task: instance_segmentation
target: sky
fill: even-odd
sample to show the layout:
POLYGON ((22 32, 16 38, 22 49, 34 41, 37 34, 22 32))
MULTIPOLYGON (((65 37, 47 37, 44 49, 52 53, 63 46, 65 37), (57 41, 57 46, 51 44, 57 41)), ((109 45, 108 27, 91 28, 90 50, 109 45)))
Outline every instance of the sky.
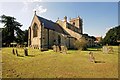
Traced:
MULTIPOLYGON (((13 2, 15 1, 8 2, 6 1, 2 2, 1 0, 0 5, 0 16, 4 14, 8 16, 10 16, 15 17, 17 21, 21 23, 23 26, 20 28, 23 30, 28 29, 30 25, 34 15, 34 11, 37 11, 37 15, 38 15, 47 19, 50 20, 55 21, 53 22, 57 21, 57 20, 59 16, 59 19, 63 20, 64 16, 67 16, 68 22, 70 18, 77 18, 75 17, 80 16, 83 20, 83 33, 89 34, 91 36, 102 36, 104 37, 106 33, 109 29, 118 25, 118 2, 112 2, 114 1, 108 2, 76 2, 66 2, 68 1, 64 2, 58 2, 53 0, 53 2, 44 2, 41 0, 32 0, 30 1, 23 1, 13 2)), ((0 24, 0 26, 1 28, 3 24, 0 24)))

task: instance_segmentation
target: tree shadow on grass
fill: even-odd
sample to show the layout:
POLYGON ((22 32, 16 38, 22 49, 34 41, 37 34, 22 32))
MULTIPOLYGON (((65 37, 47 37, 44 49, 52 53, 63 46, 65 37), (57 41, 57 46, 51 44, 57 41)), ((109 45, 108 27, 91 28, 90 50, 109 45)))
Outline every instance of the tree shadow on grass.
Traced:
POLYGON ((96 63, 105 63, 105 61, 93 61, 96 63))

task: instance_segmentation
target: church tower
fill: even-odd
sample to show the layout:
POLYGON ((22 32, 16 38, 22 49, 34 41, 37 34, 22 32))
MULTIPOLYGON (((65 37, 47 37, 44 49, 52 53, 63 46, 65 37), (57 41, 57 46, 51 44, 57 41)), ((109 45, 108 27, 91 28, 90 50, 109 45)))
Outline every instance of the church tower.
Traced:
POLYGON ((83 23, 82 19, 78 16, 79 17, 70 19, 70 24, 71 24, 78 28, 80 33, 82 34, 83 32, 83 27, 82 29, 83 23))

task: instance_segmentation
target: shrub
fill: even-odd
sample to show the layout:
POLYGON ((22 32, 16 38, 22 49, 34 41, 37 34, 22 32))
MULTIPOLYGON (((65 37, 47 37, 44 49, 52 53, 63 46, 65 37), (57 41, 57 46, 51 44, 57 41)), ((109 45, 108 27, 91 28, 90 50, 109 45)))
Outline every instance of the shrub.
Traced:
POLYGON ((86 42, 85 38, 83 38, 79 40, 76 40, 74 44, 75 48, 75 49, 80 50, 86 50, 87 48, 87 40, 86 42))

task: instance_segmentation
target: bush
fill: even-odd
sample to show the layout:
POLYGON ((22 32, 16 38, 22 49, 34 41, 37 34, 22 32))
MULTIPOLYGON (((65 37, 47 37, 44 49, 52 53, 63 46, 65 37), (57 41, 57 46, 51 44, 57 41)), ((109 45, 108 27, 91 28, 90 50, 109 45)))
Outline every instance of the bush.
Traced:
POLYGON ((80 50, 87 50, 87 41, 83 38, 79 40, 76 40, 74 44, 75 48, 75 49, 80 50))

